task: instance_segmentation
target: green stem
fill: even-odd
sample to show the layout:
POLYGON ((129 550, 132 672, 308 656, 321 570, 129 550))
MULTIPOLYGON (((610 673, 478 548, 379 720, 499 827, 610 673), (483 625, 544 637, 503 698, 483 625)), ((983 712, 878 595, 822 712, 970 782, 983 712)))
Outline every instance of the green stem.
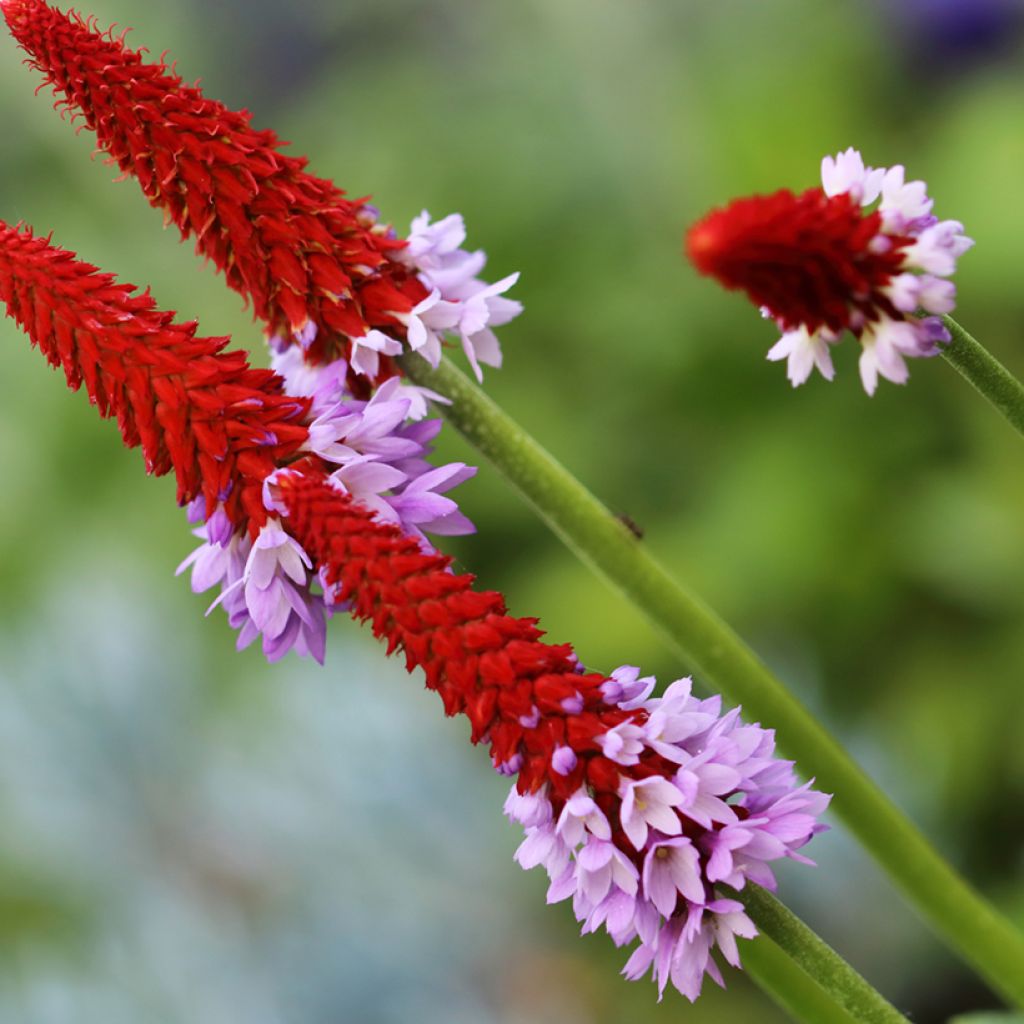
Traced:
POLYGON ((959 324, 949 316, 943 316, 942 320, 951 334, 951 342, 941 349, 945 359, 1015 427, 1024 436, 1024 385, 959 324))
POLYGON ((454 404, 443 407, 444 416, 512 482, 547 523, 579 557, 624 593, 663 633, 685 662, 701 672, 704 681, 744 708, 747 715, 777 729, 780 745, 821 788, 835 794, 833 809, 903 891, 925 919, 1010 1002, 1024 1009, 1024 937, 960 877, 930 843, 723 620, 668 575, 637 538, 567 471, 447 359, 434 371, 418 356, 406 356, 402 366, 413 381, 445 395, 454 404))
MULTIPOLYGON (((778 945, 764 934, 752 941, 744 941, 740 950, 745 969, 764 991, 784 1010, 802 1024, 862 1024, 872 1018, 855 1016, 836 1002, 778 945)), ((905 1018, 895 1018, 906 1024, 905 1018)))
POLYGON ((883 997, 852 967, 802 921, 766 890, 750 884, 744 891, 735 895, 744 902, 748 914, 757 926, 763 937, 769 938, 825 989, 831 998, 865 1024, 907 1024, 907 1019, 883 997))

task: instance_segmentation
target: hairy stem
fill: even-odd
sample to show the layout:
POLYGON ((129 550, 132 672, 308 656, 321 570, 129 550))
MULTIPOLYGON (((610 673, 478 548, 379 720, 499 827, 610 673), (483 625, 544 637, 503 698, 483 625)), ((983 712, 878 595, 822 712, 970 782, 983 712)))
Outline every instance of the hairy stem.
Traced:
POLYGON ((743 707, 747 716, 777 730, 780 748, 796 760, 801 771, 816 778, 818 787, 835 794, 833 809, 935 930, 1008 1000, 1024 1009, 1024 936, 970 887, 805 707, 778 680, 743 641, 715 612, 671 577, 621 521, 447 359, 435 370, 414 354, 403 359, 403 367, 413 381, 436 391, 453 401, 441 410, 448 421, 511 481, 543 519, 577 555, 630 599, 662 632, 687 665, 700 672, 704 682, 743 707))
MULTIPOLYGON (((865 1024, 874 1018, 856 1016, 838 1003, 777 944, 768 935, 762 935, 751 941, 744 941, 741 947, 742 960, 747 971, 774 1002, 801 1024, 865 1024)), ((894 1020, 906 1023, 906 1018, 898 1016, 894 1020)))
POLYGON ((744 891, 735 895, 745 903, 747 912, 763 936, 767 936, 801 967, 809 975, 846 1011, 867 1024, 906 1024, 907 1019, 883 997, 851 966, 799 918, 765 889, 755 885, 749 885, 744 891))
POLYGON ((942 355, 961 375, 1001 413, 1018 432, 1024 435, 1024 385, 967 331, 951 317, 943 315, 942 319, 951 335, 951 342, 942 348, 942 355))

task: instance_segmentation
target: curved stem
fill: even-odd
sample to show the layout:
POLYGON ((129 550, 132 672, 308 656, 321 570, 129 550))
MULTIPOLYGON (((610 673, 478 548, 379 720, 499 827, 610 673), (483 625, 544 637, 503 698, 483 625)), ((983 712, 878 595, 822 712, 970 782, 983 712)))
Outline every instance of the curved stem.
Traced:
POLYGON ((841 1006, 866 1024, 906 1024, 907 1018, 878 993, 864 978, 800 919, 770 893, 759 886, 751 885, 736 896, 744 902, 748 914, 762 934, 780 947, 841 1006))
POLYGON ((445 418, 514 484, 558 536, 583 560, 625 594, 660 629, 683 660, 730 700, 743 705, 748 716, 777 729, 780 745, 820 787, 835 794, 833 809, 933 927, 1008 1000, 1024 1009, 1024 936, 962 879, 907 818, 727 624, 693 594, 674 581, 631 532, 578 481, 447 359, 435 371, 418 356, 406 356, 401 362, 410 379, 450 398, 453 405, 442 407, 445 418))
MULTIPOLYGON (((855 1016, 837 1003, 775 943, 765 934, 753 940, 743 942, 742 959, 746 970, 777 1005, 802 1024, 863 1024, 872 1018, 855 1016)), ((905 1018, 895 1018, 906 1024, 905 1018)))
POLYGON ((942 356, 1024 436, 1024 385, 954 319, 944 315, 942 319, 951 336, 951 342, 942 348, 942 356))

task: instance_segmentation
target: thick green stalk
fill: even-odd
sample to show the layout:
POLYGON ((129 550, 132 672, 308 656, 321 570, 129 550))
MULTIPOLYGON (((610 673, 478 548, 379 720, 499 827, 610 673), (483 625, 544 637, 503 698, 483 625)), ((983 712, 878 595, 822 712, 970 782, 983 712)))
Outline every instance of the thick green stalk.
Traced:
POLYGON ((411 379, 451 399, 452 405, 441 407, 445 417, 511 481, 546 522, 578 556, 622 591, 664 634, 687 665, 700 672, 704 682, 742 706, 749 717, 777 729, 780 746, 821 789, 835 793, 833 809, 939 934, 1009 1001, 1024 1009, 1024 936, 981 897, 951 867, 918 830, 721 618, 667 574, 642 543, 562 466, 447 359, 434 371, 418 356, 406 356, 402 365, 411 379))
MULTIPOLYGON (((801 1024, 865 1024, 873 1019, 853 1015, 835 1001, 778 945, 769 936, 763 935, 752 941, 743 942, 741 954, 745 969, 774 1002, 801 1024)), ((898 1016, 896 1020, 906 1024, 906 1019, 898 1016)))
POLYGON ((951 334, 951 342, 942 349, 943 357, 1024 436, 1024 385, 959 324, 949 316, 943 316, 942 320, 951 334))
POLYGON ((748 885, 744 892, 734 894, 744 902, 748 914, 757 926, 762 936, 772 940, 827 992, 831 998, 865 1024, 907 1024, 907 1018, 886 1000, 851 966, 800 919, 766 890, 756 885, 748 885))

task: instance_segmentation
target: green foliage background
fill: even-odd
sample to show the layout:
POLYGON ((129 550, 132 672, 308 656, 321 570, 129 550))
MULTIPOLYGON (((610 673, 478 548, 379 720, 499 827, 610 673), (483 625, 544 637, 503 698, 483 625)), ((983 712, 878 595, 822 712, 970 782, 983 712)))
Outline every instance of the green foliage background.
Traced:
MULTIPOLYGON (((502 331, 506 368, 488 374, 487 389, 616 510, 643 525, 649 546, 733 623, 978 885, 1024 922, 1024 686, 1024 456, 1019 439, 940 361, 915 363, 907 389, 884 384, 870 401, 859 388, 853 344, 838 350, 838 380, 790 391, 781 368, 763 361, 773 333, 743 301, 694 276, 679 256, 683 227, 732 195, 814 184, 821 154, 856 144, 873 164, 904 163, 979 243, 962 263, 958 317, 1003 360, 1023 374, 1020 169, 1024 162, 1019 38, 1010 32, 972 63, 900 29, 920 3, 530 0, 512 4, 394 0, 148 4, 138 0, 94 0, 99 21, 137 25, 132 44, 171 50, 186 78, 201 76, 208 94, 252 110, 352 194, 368 194, 400 228, 421 209, 462 212, 495 277, 521 268, 526 315, 502 331)), ((15 1022, 450 1022, 773 1021, 784 1019, 738 974, 694 1007, 615 977, 623 957, 605 938, 576 939, 569 909, 544 907, 544 881, 510 862, 517 836, 499 814, 506 787, 441 708, 349 622, 334 622, 326 670, 292 659, 271 668, 254 649, 236 655, 226 622, 171 574, 191 542, 170 481, 143 480, 140 463, 4 321, 0 432, 0 1020, 15 1022)), ((0 39, 0 217, 28 222, 94 263, 153 290, 160 303, 259 352, 262 338, 232 293, 162 226, 133 183, 111 185, 112 171, 58 118, 8 38, 0 39)), ((682 671, 649 626, 577 564, 486 466, 462 498, 482 532, 455 547, 462 562, 597 668, 639 663, 669 681, 682 671)), ((782 870, 784 899, 921 1023, 995 1004, 934 941, 839 829, 814 842, 819 870, 782 870)), ((442 454, 473 459, 452 437, 442 454)))

